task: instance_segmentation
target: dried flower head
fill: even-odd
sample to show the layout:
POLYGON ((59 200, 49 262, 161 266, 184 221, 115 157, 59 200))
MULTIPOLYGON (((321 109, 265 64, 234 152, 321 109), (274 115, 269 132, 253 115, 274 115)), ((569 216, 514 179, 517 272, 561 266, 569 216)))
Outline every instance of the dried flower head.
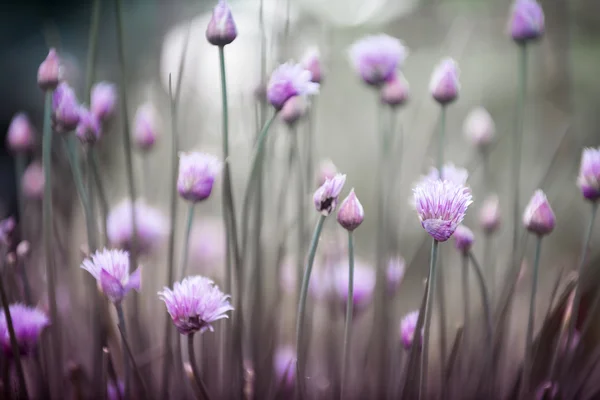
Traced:
POLYGON ((538 189, 534 194, 526 208, 523 215, 523 223, 529 232, 542 236, 549 234, 553 231, 555 224, 555 217, 547 198, 543 191, 538 189))
POLYGON ((214 7, 212 16, 206 30, 206 37, 209 43, 213 45, 222 47, 231 43, 237 38, 237 28, 229 6, 225 0, 219 0, 218 4, 214 7))
POLYGON ((409 83, 405 78, 403 74, 398 74, 389 80, 390 81, 385 82, 381 88, 380 94, 380 98, 383 103, 393 107, 397 107, 405 104, 409 97, 409 83))
POLYGON ((318 48, 312 47, 307 49, 300 63, 303 67, 305 69, 311 72, 311 81, 317 83, 321 83, 323 76, 323 69, 318 48))
POLYGON ((436 240, 442 242, 448 240, 452 235, 457 227, 463 220, 468 207, 472 202, 472 197, 469 190, 465 186, 448 181, 434 180, 424 180, 413 189, 416 209, 423 228, 436 240))
POLYGON ((300 119, 306 114, 309 108, 309 103, 307 98, 302 96, 294 96, 286 101, 280 113, 281 118, 287 125, 292 126, 300 119))
POLYGON ((13 118, 9 126, 6 142, 9 149, 15 153, 21 153, 29 151, 33 148, 34 142, 34 131, 29 119, 25 113, 18 113, 13 118))
POLYGON ((497 231, 500 225, 501 221, 501 217, 499 204, 499 200, 497 195, 489 195, 484 201, 480 210, 479 216, 479 220, 483 231, 487 234, 491 234, 497 231))
POLYGON ((474 235, 472 231, 466 226, 461 224, 457 227, 453 236, 455 240, 455 245, 456 249, 465 254, 469 252, 474 242, 474 235))
POLYGON ((402 319, 400 325, 400 335, 402 343, 405 349, 408 350, 411 348, 414 340, 414 335, 417 325, 418 321, 419 313, 418 311, 414 311, 405 315, 402 319))
POLYGON ((406 266, 404 258, 400 256, 396 256, 398 257, 391 258, 388 263, 386 274, 388 285, 388 293, 391 295, 395 294, 398 290, 403 280, 406 266))
POLYGON ((460 73, 457 63, 451 58, 446 58, 439 63, 434 70, 430 82, 430 91, 434 99, 439 103, 443 105, 451 103, 458 97, 460 89, 459 75, 460 73))
POLYGON ((293 346, 287 345, 279 347, 276 351, 274 357, 274 365, 275 373, 279 382, 282 382, 285 386, 289 388, 293 387, 295 380, 295 372, 296 352, 293 346))
POLYGON ((181 153, 179 163, 179 174, 177 184, 178 191, 182 198, 191 202, 199 202, 206 199, 210 196, 216 176, 221 169, 221 163, 217 157, 206 153, 196 152, 190 153, 181 153))
POLYGON ((464 122, 463 130, 466 138, 479 148, 483 150, 487 149, 489 145, 493 142, 495 135, 495 124, 489 112, 484 107, 477 107, 468 114, 464 122))
POLYGON ((51 48, 46 58, 40 65, 38 69, 37 79, 39 87, 43 90, 52 90, 56 88, 59 83, 61 79, 61 69, 59 56, 54 48, 51 48))
POLYGON ((141 268, 139 267, 130 274, 130 257, 129 252, 115 249, 104 249, 95 252, 91 257, 83 261, 81 268, 89 272, 97 281, 99 289, 103 292, 112 303, 119 304, 128 292, 132 289, 139 291, 141 287, 141 268))
POLYGON ((379 34, 365 37, 354 43, 351 47, 349 51, 351 62, 357 74, 359 74, 365 83, 374 86, 379 86, 392 79, 396 73, 397 69, 401 67, 407 56, 408 52, 406 48, 400 40, 384 34, 379 34))
POLYGON ((100 122, 97 116, 93 113, 83 106, 81 106, 79 116, 79 122, 76 129, 76 135, 81 142, 85 144, 93 144, 97 142, 100 138, 101 134, 101 127, 100 122))
POLYGON ((234 309, 229 302, 229 296, 224 294, 212 280, 202 276, 192 276, 184 278, 181 282, 175 282, 173 290, 166 287, 162 291, 158 292, 159 298, 164 301, 168 311, 175 325, 181 334, 187 335, 208 330, 213 331, 212 323, 223 318, 229 318, 225 313, 234 309))
POLYGON ((577 183, 584 197, 589 200, 594 202, 600 200, 600 148, 585 148, 582 153, 579 175, 577 181, 577 183))
POLYGON ((66 133, 74 130, 78 125, 80 117, 80 106, 73 88, 69 86, 66 82, 61 82, 56 88, 53 94, 52 106, 53 108, 53 120, 56 132, 66 133))
POLYGON ((512 38, 518 43, 525 43, 538 38, 544 33, 545 27, 545 20, 543 11, 540 5, 534 0, 517 0, 512 4, 509 26, 509 31, 512 38))
POLYGON ((25 170, 21 182, 23 194, 26 198, 31 199, 41 199, 43 195, 44 187, 45 180, 44 173, 41 163, 37 161, 33 161, 25 170))
POLYGON ((333 178, 327 179, 323 185, 317 189, 313 197, 314 203, 317 211, 326 216, 330 215, 335 209, 337 205, 339 195, 344 185, 346 179, 346 175, 340 174, 336 174, 333 178))
POLYGON ((277 67, 271 75, 267 88, 267 98, 270 104, 277 110, 281 110, 286 102, 294 96, 305 96, 314 95, 319 92, 319 84, 311 81, 311 72, 305 69, 299 64, 295 64, 292 62, 288 62, 277 67))
MULTIPOLYGON (((51 324, 46 314, 36 308, 30 307, 20 303, 10 304, 9 309, 12 321, 16 339, 18 344, 20 355, 29 355, 36 349, 42 330, 51 324)), ((9 357, 13 356, 8 327, 4 310, 0 311, 0 344, 5 355, 9 357)))
POLYGON ((117 89, 114 84, 107 82, 98 82, 92 86, 90 111, 99 121, 103 121, 112 116, 114 113, 117 100, 117 89))
POLYGON ((133 134, 134 142, 138 148, 144 151, 148 151, 152 149, 156 141, 159 134, 159 127, 158 114, 153 105, 149 103, 145 103, 137 109, 134 121, 133 134))
POLYGON ((329 159, 324 159, 319 164, 317 176, 317 187, 321 186, 325 183, 327 179, 332 179, 338 172, 337 168, 333 162, 329 159))
POLYGON ((349 231, 353 231, 361 224, 364 219, 364 210, 362 205, 358 199, 353 188, 347 197, 341 203, 337 216, 338 223, 345 229, 349 231))

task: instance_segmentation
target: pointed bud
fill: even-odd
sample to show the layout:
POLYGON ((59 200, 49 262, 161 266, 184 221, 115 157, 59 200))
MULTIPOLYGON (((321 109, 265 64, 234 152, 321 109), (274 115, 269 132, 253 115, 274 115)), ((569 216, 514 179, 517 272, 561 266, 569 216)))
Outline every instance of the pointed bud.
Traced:
POLYGON ((53 105, 53 121, 55 125, 54 127, 57 132, 66 133, 73 131, 78 125, 80 117, 80 105, 78 102, 75 92, 66 82, 62 82, 57 87, 53 94, 52 107, 53 105))
POLYGON ((474 242, 474 235, 472 231, 467 227, 461 224, 456 229, 454 233, 455 244, 455 248, 462 253, 466 254, 470 251, 472 246, 474 242))
POLYGON ((106 82, 99 82, 94 85, 92 89, 90 110, 100 122, 112 116, 115 110, 115 106, 117 101, 117 90, 114 84, 106 82))
POLYGON ((91 112, 82 105, 80 108, 80 117, 79 122, 76 129, 76 135, 81 142, 85 144, 93 144, 97 142, 100 138, 101 134, 101 128, 100 123, 96 115, 91 112))
POLYGON ((544 13, 540 5, 534 0, 516 0, 513 4, 511 11, 509 26, 510 36, 518 43, 525 43, 538 38, 544 33, 545 25, 544 13))
POLYGON ((213 10, 212 18, 211 19, 206 30, 206 37, 209 43, 213 44, 213 45, 222 47, 233 42, 237 36, 237 30, 236 25, 231 13, 229 6, 225 0, 220 0, 213 10))
POLYGON ((134 142, 142 151, 148 151, 152 149, 158 137, 158 116, 155 108, 150 103, 146 103, 138 108, 135 117, 133 134, 134 142))
POLYGON ((37 75, 38 84, 42 90, 54 90, 57 86, 61 78, 61 73, 60 60, 56 51, 54 48, 51 48, 46 58, 40 65, 38 71, 38 77, 37 75))
POLYGON ((439 63, 436 67, 431 78, 430 85, 430 91, 434 99, 439 103, 443 105, 451 103, 458 97, 460 88, 459 76, 460 72, 457 64, 452 58, 446 58, 439 63))
POLYGON ((317 182, 317 188, 323 185, 327 179, 332 179, 338 172, 337 168, 333 162, 329 159, 325 159, 320 163, 318 171, 317 182))
POLYGON ((402 74, 398 74, 393 78, 389 81, 383 84, 380 95, 382 103, 387 104, 391 106, 400 106, 404 104, 408 99, 409 95, 409 85, 405 78, 402 74))
POLYGON ((27 152, 33 148, 34 140, 33 128, 26 114, 22 113, 18 113, 13 118, 10 124, 7 135, 7 146, 12 152, 17 153, 27 152))
POLYGON ((211 194, 216 176, 221 168, 221 162, 214 156, 209 154, 196 152, 190 153, 180 153, 179 174, 177 184, 177 188, 179 193, 184 199, 195 203, 207 199, 211 194))
POLYGON ((589 200, 594 202, 600 200, 600 148, 595 149, 591 148, 585 148, 583 151, 581 161, 579 175, 577 181, 577 183, 584 197, 589 200))
POLYGON ((315 192, 313 198, 316 210, 325 216, 330 215, 335 209, 337 205, 339 195, 344 185, 347 176, 342 174, 337 174, 331 179, 327 179, 323 185, 315 192))
POLYGON ((308 109, 308 101, 306 97, 300 96, 294 96, 285 102, 282 109, 280 113, 282 119, 287 125, 292 126, 301 118, 305 115, 308 109))
POLYGON ((495 135, 495 124, 489 112, 484 107, 477 107, 468 114, 465 120, 463 128, 464 133, 467 139, 473 143, 477 147, 484 150, 493 142, 495 135))
POLYGON ((338 223, 345 229, 349 231, 355 230, 363 222, 364 216, 364 210, 362 205, 355 194, 354 187, 350 192, 350 193, 341 204, 337 216, 338 223))
POLYGON ((311 81, 317 83, 321 83, 323 76, 322 66, 321 63, 319 50, 315 47, 314 47, 307 50, 303 58, 302 57, 301 65, 307 70, 311 72, 311 81))
POLYGON ((499 200, 497 195, 492 195, 487 197, 484 201, 479 214, 479 218, 482 229, 487 235, 492 234, 497 231, 500 225, 501 221, 501 217, 499 204, 499 200))
POLYGON ((555 217, 546 196, 542 190, 537 190, 534 194, 526 208, 523 217, 523 221, 524 225, 528 231, 537 235, 542 236, 546 235, 552 232, 555 226, 555 217))

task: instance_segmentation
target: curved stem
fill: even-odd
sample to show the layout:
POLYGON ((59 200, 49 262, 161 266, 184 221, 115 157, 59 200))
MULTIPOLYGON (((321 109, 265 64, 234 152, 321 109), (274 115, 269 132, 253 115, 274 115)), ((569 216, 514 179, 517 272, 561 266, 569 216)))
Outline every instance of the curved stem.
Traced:
POLYGON ((119 330, 120 328, 123 344, 123 362, 124 370, 125 392, 125 400, 129 399, 130 391, 130 375, 129 364, 127 354, 125 350, 127 338, 127 333, 123 309, 121 304, 114 304, 117 312, 119 324, 119 330))
POLYGON ((188 346, 189 360, 196 383, 200 390, 205 400, 211 400, 209 395, 206 387, 201 377, 197 364, 194 349, 194 334, 190 334, 188 337, 188 346))
POLYGON ((314 231, 309 250, 307 263, 303 278, 298 308, 296 330, 297 353, 296 378, 298 393, 300 399, 304 398, 304 389, 305 369, 304 350, 302 341, 304 334, 304 325, 303 323, 306 305, 306 301, 311 273, 318 245, 319 239, 326 218, 325 214, 320 216, 314 231))
POLYGON ((190 203, 188 210, 188 212, 184 242, 184 246, 182 250, 181 261, 180 275, 180 279, 182 279, 186 276, 187 270, 189 250, 189 245, 194 216, 195 203, 190 203))
POLYGON ((349 265, 348 288, 348 294, 346 303, 346 317, 344 335, 343 362, 342 368, 341 391, 341 398, 342 400, 346 398, 346 386, 349 363, 349 354, 352 325, 353 309, 354 263, 354 255, 353 232, 348 230, 348 255, 349 265))
POLYGON ((436 269, 438 249, 439 242, 434 239, 432 243, 430 262, 429 273, 427 281, 427 296, 425 306, 425 314, 423 340, 423 349, 421 355, 418 399, 420 400, 427 397, 426 389, 427 381, 428 355, 429 351, 429 341, 431 322, 432 306, 432 301, 436 280, 436 269))

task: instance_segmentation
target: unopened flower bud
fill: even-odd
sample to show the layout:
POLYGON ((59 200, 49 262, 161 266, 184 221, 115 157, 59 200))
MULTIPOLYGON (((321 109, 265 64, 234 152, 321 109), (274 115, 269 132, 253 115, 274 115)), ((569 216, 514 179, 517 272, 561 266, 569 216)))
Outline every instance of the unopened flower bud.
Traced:
POLYGON ((335 209, 337 205, 339 195, 344 185, 347 175, 337 174, 331 179, 327 179, 323 185, 315 192, 313 198, 316 210, 325 216, 330 215, 335 209))
POLYGON ((59 84, 54 92, 52 104, 53 108, 53 120, 55 124, 55 128, 58 132, 67 133, 75 129, 79 123, 80 115, 80 105, 78 102, 75 92, 65 81, 59 84))
POLYGON ((158 137, 158 120, 157 113, 153 106, 149 103, 146 103, 138 108, 135 117, 133 135, 135 144, 143 151, 148 151, 152 149, 158 137))
POLYGON ((52 90, 56 88, 61 78, 61 73, 60 60, 56 51, 54 48, 51 48, 45 60, 39 65, 37 80, 38 78, 38 84, 42 90, 52 90))
POLYGON ((322 66, 321 63, 319 50, 316 48, 309 48, 302 59, 301 64, 305 69, 311 72, 311 81, 317 83, 321 83, 323 76, 322 66))
POLYGON ((544 13, 540 5, 534 0, 516 0, 513 4, 509 24, 509 29, 511 37, 518 43, 525 43, 538 38, 544 33, 545 25, 544 13))
POLYGON ((10 124, 7 135, 7 146, 13 153, 22 153, 32 149, 34 142, 33 128, 26 114, 22 113, 18 113, 13 118, 10 124))
POLYGON ((431 78, 430 85, 430 91, 434 99, 439 103, 443 105, 451 103, 458 97, 460 88, 459 75, 459 70, 455 61, 450 58, 446 58, 439 63, 436 67, 431 78))
POLYGON ((213 44, 213 45, 222 47, 233 42, 237 36, 237 28, 230 9, 229 6, 225 0, 220 0, 213 10, 213 13, 206 30, 206 37, 209 43, 213 44))
POLYGON ((600 148, 595 149, 591 148, 585 148, 583 151, 581 161, 579 175, 577 181, 577 183, 584 197, 589 200, 594 202, 600 200, 600 148))
POLYGON ((23 193, 26 198, 33 199, 41 199, 43 195, 45 179, 43 169, 41 163, 37 162, 32 162, 26 169, 23 175, 21 184, 23 193))
POLYGON ((409 85, 405 78, 402 74, 398 74, 389 81, 383 84, 381 91, 380 96, 382 103, 389 105, 394 107, 403 105, 408 100, 409 94, 409 85))
POLYGON ((474 242, 474 235, 472 231, 467 227, 461 224, 456 229, 454 233, 455 245, 456 249, 462 253, 467 254, 470 250, 474 242))
POLYGON ((319 164, 317 180, 317 188, 323 185, 327 179, 332 179, 338 172, 337 168, 333 162, 329 159, 325 159, 319 164))
POLYGON ((216 176, 221 168, 221 162, 213 155, 197 152, 187 153, 180 154, 179 169, 179 174, 177 184, 177 188, 180 195, 185 199, 192 202, 198 202, 204 200, 210 196, 216 176))
POLYGON ((305 115, 308 109, 308 102, 306 98, 301 96, 295 96, 286 101, 280 113, 281 117, 285 123, 291 126, 295 124, 299 119, 305 115))
POLYGON ((470 112, 467 116, 464 123, 463 130, 466 137, 469 140, 476 146, 484 151, 493 141, 495 136, 495 124, 489 112, 484 107, 477 107, 470 112))
POLYGON ((101 135, 101 129, 100 122, 95 114, 91 112, 82 105, 80 108, 80 117, 79 122, 76 129, 76 135, 82 143, 88 144, 92 144, 96 143, 99 139, 101 135))
POLYGON ((501 221, 499 202, 498 196, 492 195, 485 199, 482 206, 480 210, 479 217, 480 223, 483 230, 488 235, 496 232, 500 225, 501 221))
POLYGON ((555 216, 546 196, 542 190, 537 190, 531 199, 524 212, 523 219, 524 225, 528 231, 537 235, 542 236, 546 235, 552 232, 555 226, 555 216))
POLYGON ((355 194, 354 188, 352 189, 347 197, 343 201, 340 206, 337 216, 338 223, 345 229, 349 231, 355 230, 364 220, 364 210, 362 205, 355 194))
POLYGON ((94 114, 99 121, 102 121, 110 117, 114 113, 117 100, 117 90, 114 84, 107 82, 99 82, 94 85, 92 89, 90 110, 92 114, 94 114))
POLYGON ((398 68, 402 66, 408 54, 408 51, 401 41, 393 37, 383 34, 368 36, 355 42, 350 49, 350 59, 355 70, 367 85, 378 87, 394 77, 398 68))

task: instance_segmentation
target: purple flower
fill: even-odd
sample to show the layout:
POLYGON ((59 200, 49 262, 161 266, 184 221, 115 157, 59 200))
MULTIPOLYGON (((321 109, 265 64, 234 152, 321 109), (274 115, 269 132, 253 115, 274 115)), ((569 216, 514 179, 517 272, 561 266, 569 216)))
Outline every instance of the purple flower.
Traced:
POLYGON ((309 103, 306 97, 300 96, 294 96, 286 101, 281 111, 281 117, 284 122, 290 126, 292 126, 301 118, 305 115, 309 107, 309 103))
POLYGON ((536 39, 544 33, 545 25, 544 14, 540 5, 534 0, 516 0, 512 6, 509 27, 510 34, 515 41, 519 43, 524 43, 528 41, 536 39))
POLYGON ((425 180, 413 189, 415 204, 422 226, 435 240, 442 242, 448 240, 452 235, 457 227, 463 220, 468 207, 472 202, 472 196, 465 186, 448 181, 434 180, 425 180))
POLYGON ((276 351, 274 357, 274 369, 278 381, 283 382, 286 386, 290 388, 294 385, 295 379, 295 370, 296 354, 295 350, 292 346, 286 345, 284 346, 280 346, 276 351))
POLYGON ((385 82, 381 88, 380 96, 382 103, 386 104, 390 106, 395 107, 405 104, 408 99, 409 95, 409 85, 406 79, 402 74, 398 74, 391 79, 387 82, 385 82))
POLYGON ((320 55, 318 48, 314 47, 307 49, 301 61, 301 65, 307 70, 311 72, 311 81, 317 83, 321 83, 323 76, 323 68, 321 64, 320 55))
POLYGON ((595 202, 600 199, 600 148, 595 149, 591 148, 584 148, 582 155, 580 169, 577 183, 582 192, 583 196, 587 199, 595 202))
POLYGON ((38 71, 37 78, 38 84, 42 90, 52 90, 56 88, 61 78, 61 73, 60 60, 56 51, 54 48, 51 48, 46 58, 40 65, 38 71))
POLYGON ((55 126, 56 132, 66 133, 75 129, 79 123, 80 115, 80 104, 79 104, 74 90, 65 82, 61 82, 57 87, 53 94, 53 99, 52 103, 53 111, 53 119, 55 126))
MULTIPOLYGON (((292 258, 288 258, 281 263, 280 270, 280 281, 279 283, 282 290, 287 293, 294 293, 297 287, 296 285, 297 273, 297 266, 296 261, 292 258)), ((315 299, 319 299, 323 298, 329 288, 328 286, 330 282, 324 279, 324 273, 317 264, 316 260, 311 279, 309 283, 308 293, 315 299)))
POLYGON ((455 244, 456 249, 465 254, 469 252, 474 242, 474 235, 472 231, 466 226, 461 224, 456 229, 454 234, 455 244))
POLYGON ((538 189, 534 194, 526 208, 523 215, 523 224, 529 232, 542 236, 549 234, 553 231, 555 224, 555 217, 547 198, 543 191, 538 189))
POLYGON ((484 107, 477 107, 468 114, 464 122, 463 131, 468 140, 481 149, 484 150, 493 142, 495 135, 495 124, 489 112, 484 107))
POLYGON ((134 143, 143 151, 148 151, 152 149, 157 139, 159 130, 157 113, 154 107, 149 102, 139 107, 136 113, 134 121, 133 135, 134 143))
POLYGON ((355 230, 364 220, 364 210, 362 205, 356 196, 353 188, 348 196, 342 201, 337 215, 337 219, 340 225, 345 229, 349 231, 355 230))
MULTIPOLYGON (((51 324, 46 314, 36 308, 30 307, 20 303, 10 304, 9 308, 15 334, 19 349, 20 355, 29 355, 36 347, 41 333, 44 328, 51 324)), ((10 357, 13 355, 8 327, 4 310, 0 311, 0 342, 4 354, 10 357)))
POLYGON ((117 99, 117 89, 114 84, 107 82, 99 82, 92 87, 90 112, 100 121, 103 121, 113 115, 117 99))
POLYGON ((98 286, 113 304, 119 304, 127 293, 132 289, 139 291, 141 287, 141 268, 139 267, 130 275, 130 254, 126 251, 111 249, 113 250, 104 249, 95 252, 90 258, 83 261, 81 268, 87 271, 97 280, 98 286))
POLYGON ((395 294, 399 288, 402 282, 405 272, 405 261, 403 257, 400 256, 389 259, 386 275, 388 284, 388 293, 391 295, 395 294))
POLYGON ((413 343, 414 339, 414 335, 418 321, 419 313, 418 311, 414 311, 405 315, 402 319, 400 325, 400 334, 402 343, 405 349, 408 350, 410 349, 413 343))
MULTIPOLYGON (((357 313, 366 309, 372 298, 375 287, 376 281, 375 273, 374 269, 358 260, 355 261, 353 288, 353 296, 354 312, 357 313)), ((348 299, 349 272, 348 259, 343 259, 333 267, 333 287, 343 309, 345 309, 348 299)))
POLYGON ((500 209, 499 204, 499 200, 497 195, 492 195, 485 199, 482 206, 480 210, 479 217, 480 223, 483 230, 487 235, 494 233, 499 228, 501 220, 500 209))
POLYGON ((355 70, 367 84, 374 86, 379 86, 393 78, 398 68, 402 66, 407 56, 408 51, 400 40, 384 34, 368 36, 354 43, 349 50, 351 62, 355 70))
POLYGON ((339 195, 344 185, 346 179, 346 175, 336 174, 333 178, 327 179, 323 185, 317 189, 313 197, 314 203, 317 211, 326 216, 330 215, 337 205, 339 195))
POLYGON ((181 282, 175 282, 173 290, 166 287, 162 291, 158 292, 159 298, 164 301, 168 311, 175 325, 181 334, 186 335, 192 334, 198 331, 203 332, 207 330, 214 331, 212 323, 223 318, 229 318, 225 313, 234 309, 229 302, 229 296, 224 294, 212 280, 202 276, 192 276, 184 278, 181 282))
POLYGON ((220 0, 213 10, 213 13, 206 30, 206 37, 209 43, 213 44, 213 45, 222 47, 233 42, 237 36, 237 28, 230 9, 226 1, 220 0))
POLYGON ((17 153, 27 152, 33 148, 34 142, 34 137, 33 128, 26 114, 24 113, 18 113, 12 119, 8 130, 6 142, 7 142, 7 146, 12 152, 17 153))
POLYGON ((319 84, 311 81, 311 72, 305 69, 299 64, 288 62, 277 67, 272 74, 267 87, 267 98, 269 102, 277 110, 281 110, 286 102, 291 98, 295 96, 307 96, 317 94, 319 90, 319 84))
POLYGON ((457 98, 460 90, 459 73, 458 67, 455 61, 450 58, 446 58, 437 65, 432 75, 429 88, 432 95, 437 102, 443 105, 449 104, 457 98))
POLYGON ((177 184, 177 188, 179 193, 184 199, 194 203, 204 200, 210 196, 216 176, 221 168, 221 162, 214 156, 209 154, 196 152, 190 153, 180 153, 179 174, 177 184))
POLYGON ((211 267, 219 266, 223 264, 225 258, 226 246, 226 240, 223 221, 221 218, 212 217, 204 219, 195 224, 191 234, 190 245, 190 257, 193 261, 200 269, 205 270, 211 267))
POLYGON ((28 166, 24 172, 21 183, 23 193, 26 198, 31 199, 41 199, 43 196, 44 185, 45 181, 44 172, 41 163, 37 161, 34 161, 28 166))
MULTIPOLYGON (((167 222, 164 216, 156 209, 149 206, 142 200, 138 199, 135 203, 136 241, 136 248, 139 254, 146 254, 152 251, 162 240, 165 236, 167 231, 167 222)), ((126 250, 131 250, 133 233, 132 226, 132 204, 129 199, 125 199, 113 208, 110 213, 107 220, 107 235, 109 240, 112 245, 126 250)))
POLYGON ((81 106, 79 116, 79 122, 76 129, 76 135, 82 143, 89 144, 93 144, 98 141, 101 135, 101 129, 100 122, 97 116, 93 113, 83 106, 81 106))

